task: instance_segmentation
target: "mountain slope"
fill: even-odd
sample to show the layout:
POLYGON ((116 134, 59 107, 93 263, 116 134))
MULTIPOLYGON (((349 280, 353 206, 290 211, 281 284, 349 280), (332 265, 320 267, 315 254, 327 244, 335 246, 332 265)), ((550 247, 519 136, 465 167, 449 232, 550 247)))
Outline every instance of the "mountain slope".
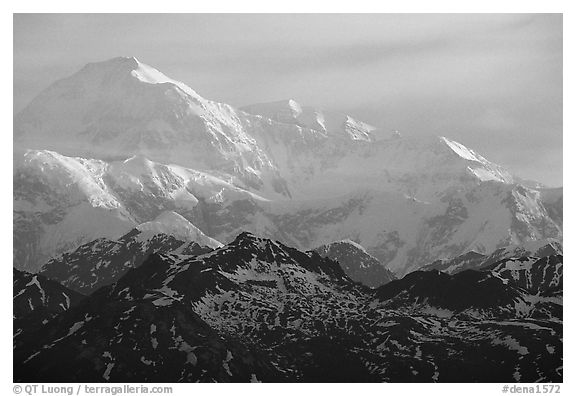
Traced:
POLYGON ((329 258, 339 263, 346 274, 353 280, 361 283, 369 287, 378 287, 397 278, 388 270, 374 257, 367 253, 363 247, 352 241, 348 240, 344 240, 321 246, 313 250, 321 256, 329 258))
POLYGON ((193 241, 200 245, 208 247, 213 249, 222 247, 222 244, 214 239, 207 236, 201 231, 182 216, 172 211, 168 211, 161 214, 153 221, 142 223, 135 228, 142 233, 139 239, 147 239, 159 234, 170 235, 182 241, 193 241))
MULTIPOLYGON (((503 382, 562 381, 562 325, 557 320, 528 318, 516 311, 501 309, 498 297, 484 301, 486 308, 500 312, 500 321, 489 317, 440 317, 435 313, 418 312, 406 313, 413 302, 387 308, 387 297, 351 281, 336 263, 313 252, 305 253, 274 241, 243 233, 229 244, 203 256, 151 255, 140 267, 130 270, 114 284, 103 288, 85 299, 81 304, 36 330, 24 346, 15 351, 16 380, 57 381, 221 381, 376 382, 386 381, 449 382, 503 382), (110 329, 111 333, 102 337, 102 329, 110 329)), ((491 278, 490 289, 497 296, 518 297, 522 292, 496 278, 491 278)), ((429 297, 442 299, 442 290, 431 289, 429 297)), ((464 298, 467 291, 450 288, 457 298, 464 298)), ((392 281, 380 289, 401 286, 403 281, 392 281)), ((478 273, 472 283, 485 288, 476 278, 490 275, 478 273)), ((411 292, 411 288, 401 287, 396 296, 411 292)))
POLYGON ((157 229, 152 230, 145 222, 144 233, 138 228, 131 231, 117 240, 111 240, 102 238, 83 245, 74 250, 67 252, 48 261, 40 270, 40 274, 82 294, 88 295, 103 286, 113 283, 129 270, 142 264, 151 254, 160 253, 178 252, 182 254, 196 255, 211 252, 212 248, 198 244, 192 239, 186 239, 188 234, 184 233, 185 238, 180 239, 180 235, 160 233, 157 229))
POLYGON ((540 189, 541 198, 542 202, 550 216, 554 221, 562 227, 563 221, 563 188, 544 188, 540 189))
POLYGON ((71 309, 80 303, 85 297, 85 296, 69 289, 54 281, 50 280, 39 274, 30 274, 13 268, 13 342, 14 348, 20 348, 25 346, 29 337, 39 328, 41 328, 60 314, 71 309))
POLYGON ((552 239, 540 239, 542 240, 528 241, 521 244, 512 244, 498 249, 488 254, 483 254, 473 251, 464 254, 460 256, 449 259, 437 260, 422 267, 423 271, 435 270, 444 272, 450 274, 454 274, 468 269, 481 270, 486 270, 497 263, 512 259, 535 258, 544 258, 556 255, 562 255, 563 251, 562 245, 559 241, 552 239))
POLYGON ((259 353, 247 348, 238 341, 220 336, 183 303, 176 303, 169 306, 156 306, 149 300, 135 300, 113 296, 113 286, 109 286, 88 297, 82 304, 27 336, 25 341, 15 352, 14 374, 16 381, 68 382, 73 381, 106 382, 110 381, 131 382, 137 381, 152 382, 244 382, 265 380, 273 381, 281 376, 259 353))
POLYGON ((152 222, 141 227, 163 228, 163 232, 170 232, 163 223, 172 223, 171 215, 186 229, 186 238, 197 239, 203 244, 217 247, 219 243, 204 235, 193 223, 205 224, 203 207, 214 202, 225 204, 233 200, 254 196, 212 175, 175 166, 168 166, 154 163, 141 157, 111 163, 74 157, 68 157, 49 151, 30 150, 20 157, 14 176, 14 267, 35 272, 52 257, 99 238, 116 240, 141 223, 152 222), (187 217, 187 221, 176 211, 187 217))
POLYGON ((40 311, 44 311, 48 314, 56 314, 65 311, 78 304, 85 297, 81 294, 70 290, 56 282, 48 279, 41 275, 28 273, 13 269, 13 316, 17 319, 23 318, 30 314, 40 311))
POLYGON ((376 295, 383 303, 386 308, 406 310, 411 313, 419 311, 445 317, 452 317, 453 315, 488 318, 518 317, 529 316, 533 310, 525 307, 530 304, 523 291, 489 272, 480 272, 468 270, 451 275, 436 271, 417 271, 409 274, 400 280, 394 281, 377 289, 376 295))
POLYGON ((201 97, 189 87, 132 58, 115 58, 108 61, 90 64, 69 78, 58 81, 42 93, 15 118, 15 143, 18 147, 55 150, 66 155, 77 155, 105 159, 143 155, 155 161, 179 164, 190 168, 223 172, 236 180, 240 187, 248 188, 270 196, 327 196, 336 192, 342 194, 352 191, 360 183, 363 188, 376 184, 374 178, 397 189, 414 190, 414 177, 427 173, 429 179, 420 191, 410 191, 427 200, 431 189, 446 188, 457 178, 465 178, 471 181, 492 180, 511 183, 513 179, 507 172, 461 144, 442 137, 389 139, 374 141, 370 134, 375 128, 346 116, 340 118, 304 108, 293 101, 264 105, 256 105, 245 108, 266 116, 249 114, 225 104, 210 101, 201 97), (297 118, 273 117, 276 110, 262 111, 268 108, 295 113, 297 118), (317 188, 320 182, 330 180, 332 192, 317 188), (338 177, 346 179, 347 183, 335 183, 338 177))
POLYGON ((106 165, 103 161, 66 157, 53 152, 43 151, 30 151, 24 157, 14 157, 20 161, 16 167, 13 178, 14 188, 14 214, 13 218, 14 232, 14 267, 31 271, 37 271, 39 265, 53 255, 101 237, 118 238, 135 226, 136 222, 102 180, 102 174, 106 165))
POLYGON ((132 58, 117 58, 90 64, 75 74, 51 85, 15 117, 14 235, 15 266, 35 272, 49 258, 97 238, 116 239, 139 224, 152 221, 164 211, 174 211, 210 237, 223 242, 231 241, 240 231, 247 230, 307 249, 344 239, 355 239, 396 275, 403 275, 437 259, 460 255, 472 250, 483 254, 508 245, 548 238, 562 239, 561 192, 522 186, 508 171, 461 144, 446 137, 383 136, 376 128, 353 118, 303 106, 291 100, 250 106, 241 110, 203 98, 191 88, 132 58))

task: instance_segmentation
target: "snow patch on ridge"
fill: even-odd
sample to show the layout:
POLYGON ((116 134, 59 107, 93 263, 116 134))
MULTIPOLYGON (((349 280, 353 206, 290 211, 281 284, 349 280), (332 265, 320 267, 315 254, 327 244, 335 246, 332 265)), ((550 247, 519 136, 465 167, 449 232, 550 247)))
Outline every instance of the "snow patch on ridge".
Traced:
POLYGON ((137 65, 135 69, 131 71, 131 75, 135 77, 140 81, 150 84, 155 84, 170 83, 175 85, 187 94, 192 97, 196 99, 202 99, 194 90, 185 84, 179 81, 171 79, 156 69, 148 65, 141 63, 134 58, 131 58, 136 61, 137 65))
POLYGON ((214 239, 209 237, 178 213, 171 211, 166 211, 159 215, 155 220, 140 224, 135 228, 142 232, 137 239, 143 242, 158 234, 172 235, 178 239, 186 241, 194 241, 201 245, 213 248, 218 248, 224 246, 214 239))

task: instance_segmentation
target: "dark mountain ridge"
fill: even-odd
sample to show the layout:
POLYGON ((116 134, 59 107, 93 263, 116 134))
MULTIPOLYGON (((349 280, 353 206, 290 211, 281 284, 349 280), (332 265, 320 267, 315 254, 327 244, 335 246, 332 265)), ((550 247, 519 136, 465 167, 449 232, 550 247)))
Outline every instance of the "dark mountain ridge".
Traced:
POLYGON ((312 252, 305 253, 273 241, 242 232, 231 244, 201 255, 151 254, 138 268, 131 268, 113 284, 100 288, 75 306, 28 333, 15 350, 15 381, 55 381, 128 382, 132 381, 185 382, 197 381, 384 382, 451 382, 562 381, 562 324, 559 318, 530 315, 534 310, 527 305, 540 297, 486 272, 467 271, 453 276, 436 272, 417 272, 373 290, 352 281, 337 263, 312 252), (414 309, 414 305, 423 301, 434 309, 414 309), (443 315, 450 308, 455 314, 443 315))

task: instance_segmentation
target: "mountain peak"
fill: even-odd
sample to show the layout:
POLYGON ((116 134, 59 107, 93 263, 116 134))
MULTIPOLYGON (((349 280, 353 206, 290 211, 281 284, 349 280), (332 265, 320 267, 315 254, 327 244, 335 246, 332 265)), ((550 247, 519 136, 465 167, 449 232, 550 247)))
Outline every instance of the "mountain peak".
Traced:
POLYGON ((136 154, 118 164, 122 168, 126 171, 130 172, 130 173, 139 175, 143 173, 150 173, 154 167, 154 163, 147 158, 141 154, 136 154))
POLYGON ((66 81, 76 77, 80 80, 87 79, 90 81, 98 79, 119 79, 127 76, 134 71, 139 69, 142 65, 135 57, 127 57, 121 56, 102 61, 88 63, 77 73, 70 77, 60 81, 66 81))
POLYGON ((378 128, 358 120, 346 114, 334 112, 328 112, 309 106, 304 106, 293 99, 285 99, 272 102, 254 104, 243 107, 242 110, 248 113, 262 116, 281 123, 292 124, 329 134, 335 137, 344 138, 347 140, 357 140, 372 141, 374 137, 370 133, 378 128))
POLYGON ((136 68, 140 66, 140 63, 136 57, 130 56, 119 56, 100 62, 96 62, 96 64, 100 63, 101 64, 111 64, 124 65, 124 66, 136 68))
POLYGON ((237 236, 233 241, 231 244, 238 245, 249 243, 251 244, 257 242, 263 241, 263 239, 258 237, 250 232, 246 231, 244 231, 237 235, 237 236))
POLYGON ((178 213, 171 211, 166 211, 157 216, 153 221, 142 223, 136 227, 142 234, 141 239, 147 239, 156 234, 162 234, 171 235, 179 239, 186 241, 194 241, 199 243, 199 244, 213 248, 218 248, 222 246, 221 243, 207 236, 199 229, 178 213))
POLYGON ((350 239, 345 239, 340 241, 334 242, 336 244, 346 244, 351 246, 357 249, 363 251, 361 252, 367 253, 366 249, 363 246, 356 242, 350 239))
POLYGON ((491 162, 462 144, 443 136, 430 135, 419 136, 399 136, 395 138, 377 142, 381 150, 379 154, 382 161, 386 161, 386 166, 392 169, 398 169, 405 173, 421 172, 426 173, 455 173, 461 175, 465 174, 479 181, 494 181, 509 184, 513 181, 512 175, 500 166, 491 162))
POLYGON ((343 271, 353 280, 372 288, 385 284, 397 278, 377 259, 368 253, 363 246, 349 239, 345 239, 320 246, 312 251, 317 253, 322 257, 326 257, 334 261, 338 262, 343 271))
POLYGON ((73 88, 79 85, 85 87, 105 86, 113 82, 117 83, 126 79, 133 82, 138 82, 152 85, 169 83, 178 88, 190 96, 196 99, 202 99, 195 91, 185 84, 179 81, 172 79, 153 67, 139 61, 137 58, 128 56, 121 56, 98 62, 89 63, 77 73, 68 78, 60 81, 69 81, 64 85, 68 88, 73 88))
POLYGON ((242 110, 252 114, 260 115, 278 122, 287 123, 297 123, 303 112, 303 108, 296 100, 290 98, 271 102, 253 104, 243 107, 242 110))
POLYGON ((141 64, 135 57, 123 56, 119 56, 107 60, 95 62, 91 62, 85 65, 82 70, 88 71, 91 70, 104 70, 119 69, 128 70, 128 71, 137 69, 141 64))
POLYGON ((438 139, 445 144, 449 149, 462 158, 466 160, 484 163, 488 162, 486 159, 467 147, 462 144, 448 138, 444 136, 439 136, 438 139))
POLYGON ((371 256, 362 245, 350 239, 343 239, 326 244, 319 247, 316 250, 324 249, 325 251, 329 251, 333 249, 337 249, 341 247, 361 252, 362 253, 371 256))

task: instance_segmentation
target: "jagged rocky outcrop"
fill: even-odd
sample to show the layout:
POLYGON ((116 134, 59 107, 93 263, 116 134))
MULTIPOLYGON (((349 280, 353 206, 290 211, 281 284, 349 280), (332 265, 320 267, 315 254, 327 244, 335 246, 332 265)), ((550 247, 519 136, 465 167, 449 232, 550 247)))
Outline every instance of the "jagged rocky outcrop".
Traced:
POLYGON ((367 252, 361 245, 349 240, 342 241, 338 241, 319 247, 313 250, 323 257, 327 257, 339 263, 344 272, 353 280, 372 288, 381 286, 397 278, 374 257, 367 252))

